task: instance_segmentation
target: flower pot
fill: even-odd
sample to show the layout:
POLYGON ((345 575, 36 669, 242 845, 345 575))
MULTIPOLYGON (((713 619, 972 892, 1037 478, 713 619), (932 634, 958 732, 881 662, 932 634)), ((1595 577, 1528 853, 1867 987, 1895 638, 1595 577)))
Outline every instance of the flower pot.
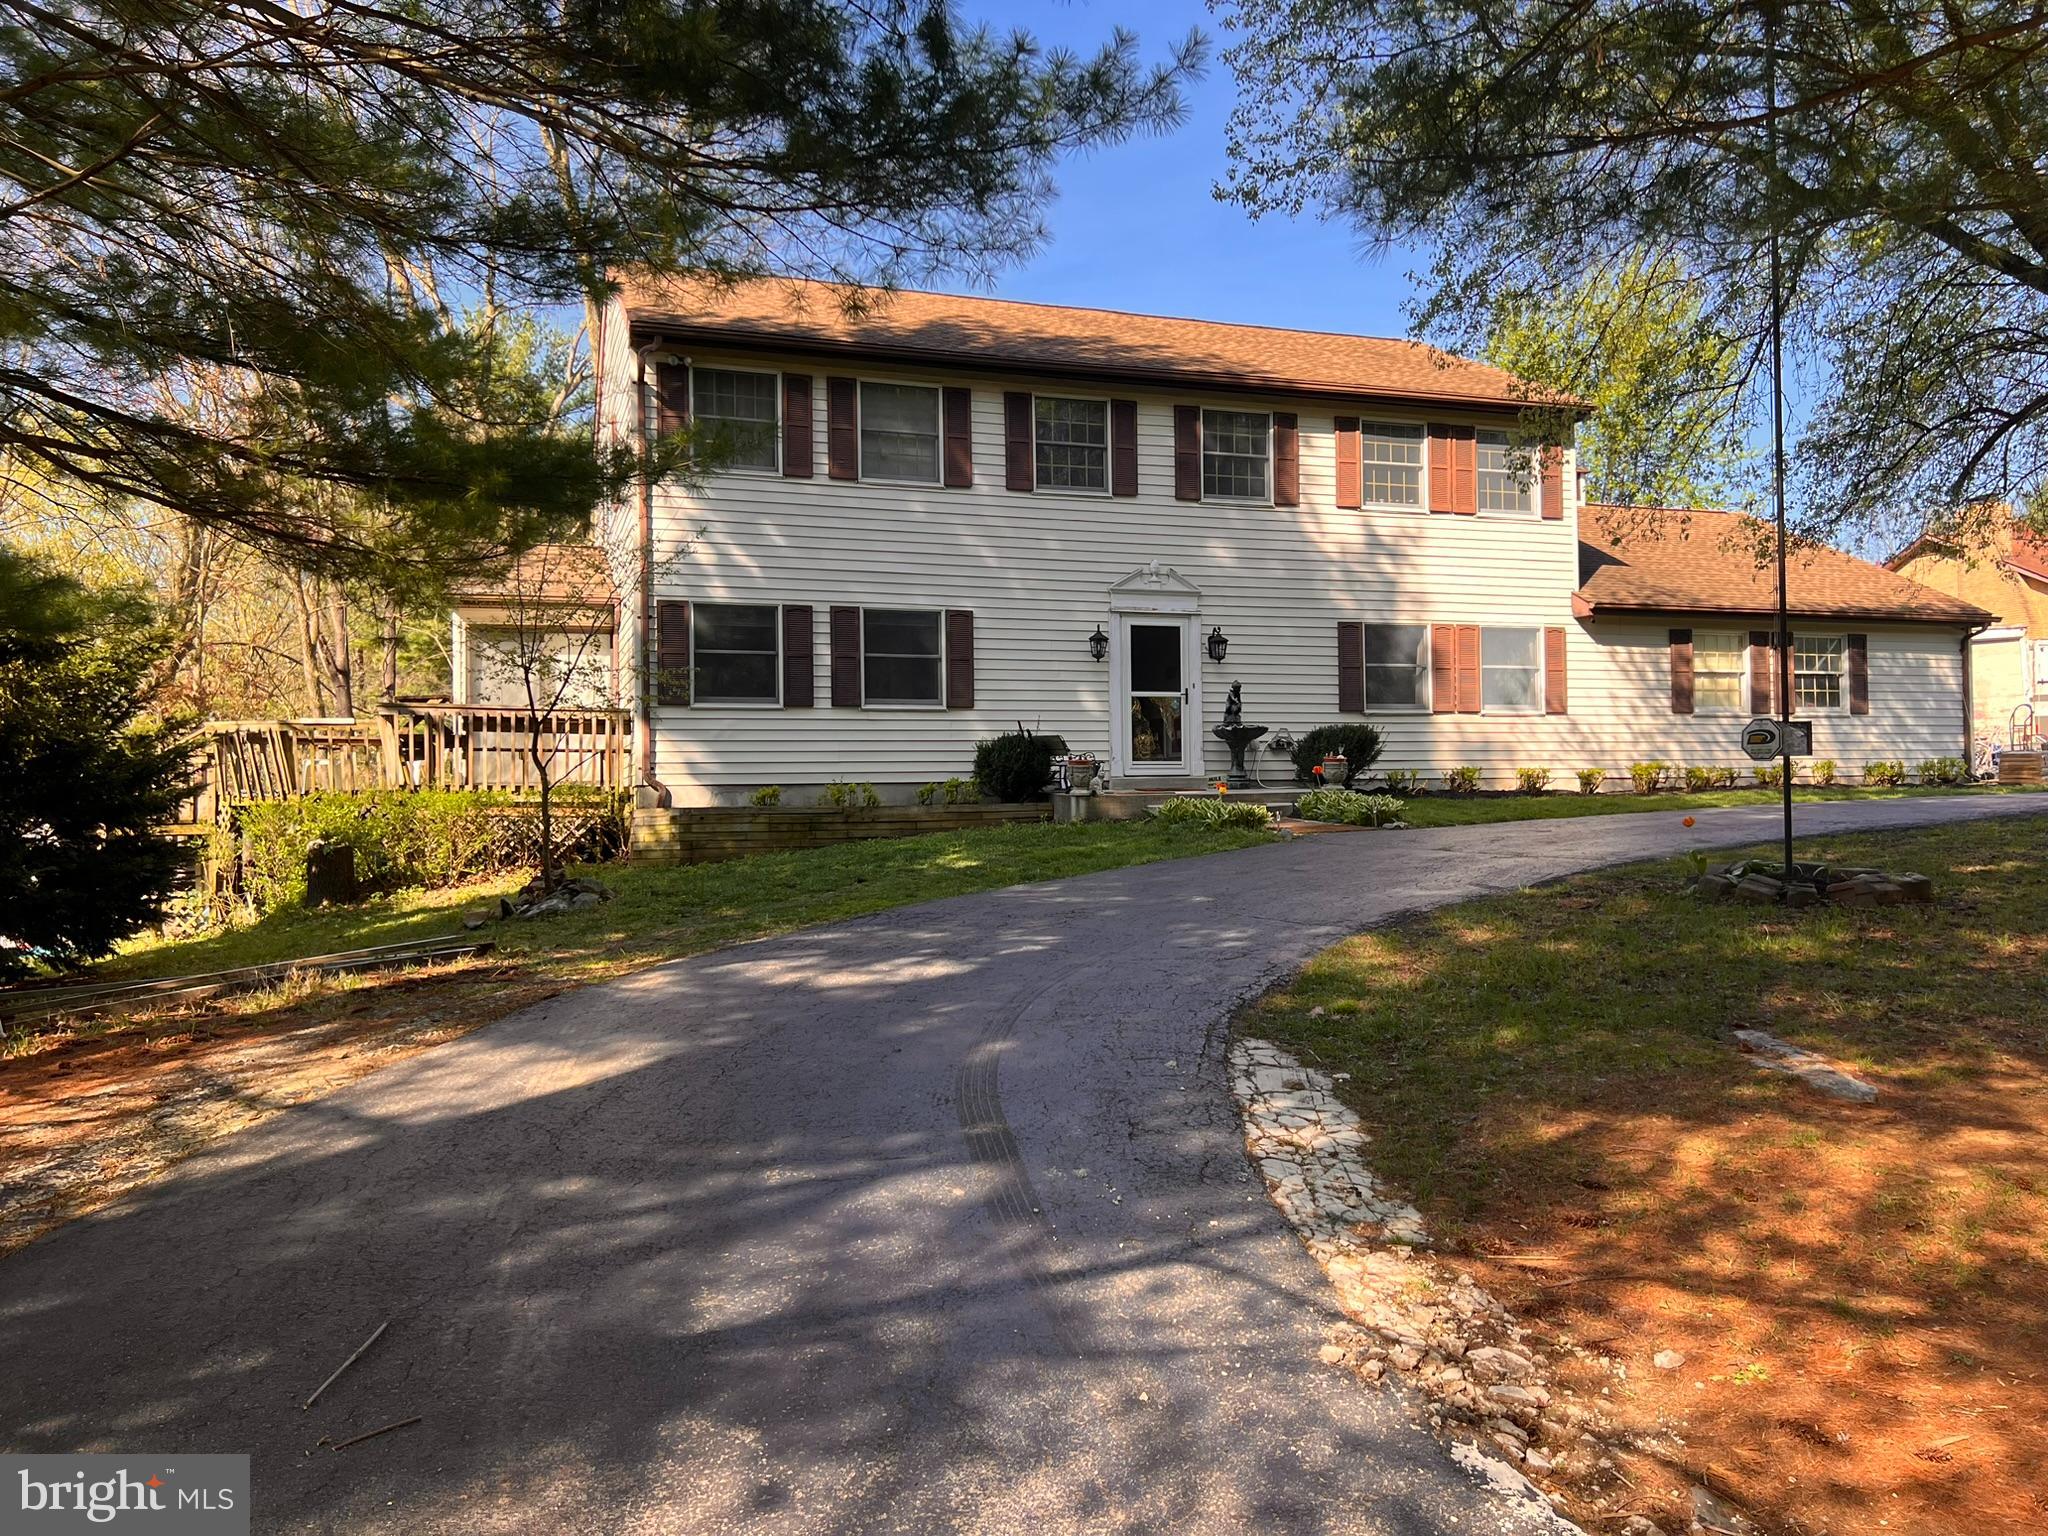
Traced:
POLYGON ((1322 759, 1323 782, 1326 787, 1344 787, 1348 769, 1348 760, 1343 754, 1329 754, 1322 759))
POLYGON ((1069 787, 1074 793, 1089 793, 1099 766, 1094 760, 1069 760, 1067 767, 1069 787))

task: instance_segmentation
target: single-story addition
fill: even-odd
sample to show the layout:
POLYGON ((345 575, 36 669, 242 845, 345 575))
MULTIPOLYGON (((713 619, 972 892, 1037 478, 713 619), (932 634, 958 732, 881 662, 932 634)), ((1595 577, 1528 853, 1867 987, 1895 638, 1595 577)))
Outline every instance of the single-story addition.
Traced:
MULTIPOLYGON (((1402 341, 916 293, 849 310, 829 285, 762 281, 733 287, 627 278, 602 318, 599 428, 617 441, 673 430, 691 417, 729 446, 728 463, 690 485, 664 481, 615 511, 604 542, 626 556, 618 697, 634 709, 638 772, 652 803, 734 804, 756 787, 869 780, 892 801, 970 769, 975 742, 1021 722, 1098 756, 1114 786, 1199 786, 1229 767, 1216 735, 1231 683, 1241 683, 1246 721, 1297 734, 1326 723, 1369 720, 1387 740, 1382 766, 1435 773, 1469 763, 1500 787, 1521 767, 1625 769, 1632 760, 1740 764, 1737 727, 1769 681, 1754 635, 1764 626, 1766 580, 1739 546, 1744 523, 1728 514, 1654 514, 1612 539, 1580 500, 1571 444, 1522 453, 1514 435, 1531 391, 1504 371, 1402 341)), ((1793 693, 1850 777, 1870 758, 1954 755, 1965 746, 1962 640, 1986 615, 1864 562, 1821 550, 1795 568, 1793 693)), ((1269 752, 1252 763, 1267 783, 1286 783, 1291 765, 1269 752)))

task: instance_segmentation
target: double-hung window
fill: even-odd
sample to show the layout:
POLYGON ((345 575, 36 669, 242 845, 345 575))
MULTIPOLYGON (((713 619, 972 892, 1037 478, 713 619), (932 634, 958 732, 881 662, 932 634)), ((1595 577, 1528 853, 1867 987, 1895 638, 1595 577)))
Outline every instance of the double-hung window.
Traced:
POLYGON ((1419 425, 1366 421, 1361 424, 1360 442, 1362 501, 1367 506, 1418 508, 1423 504, 1424 429, 1419 425))
POLYGON ((1481 632, 1481 704, 1483 710, 1505 712, 1540 712, 1544 705, 1542 666, 1542 638, 1540 628, 1485 628, 1481 632))
POLYGON ((1843 685, 1845 643, 1842 636, 1817 636, 1795 635, 1793 645, 1793 696, 1796 708, 1805 711, 1834 711, 1843 708, 1843 685))
POLYGON ((1108 408, 1107 401, 1039 396, 1034 405, 1035 484, 1042 489, 1064 489, 1102 492, 1108 490, 1108 408))
POLYGON ((1204 408, 1202 415, 1202 494, 1206 498, 1265 502, 1270 499, 1270 452, 1271 418, 1268 413, 1204 408))
POLYGON ((778 467, 779 376, 775 374, 699 367, 691 370, 692 409, 698 425, 721 464, 772 471, 778 467))
POLYGON ((940 483, 940 392, 936 387, 863 381, 860 386, 860 476, 864 479, 926 484, 940 483))
POLYGON ((1531 513, 1537 510, 1535 502, 1536 479, 1533 456, 1528 449, 1515 446, 1507 432, 1482 428, 1476 432, 1476 486, 1477 508, 1482 512, 1531 513))
POLYGON ((1430 705, 1430 633, 1427 624, 1365 624, 1363 630, 1365 702, 1369 710, 1429 709, 1430 705))
POLYGON ((1746 637, 1742 633, 1700 631, 1694 636, 1694 707, 1697 712, 1740 712, 1745 708, 1748 677, 1748 647, 1746 637))
POLYGON ((779 702, 780 658, 780 616, 777 606, 700 603, 692 605, 692 700, 697 703, 749 703, 772 704, 779 702))
POLYGON ((864 704, 941 706, 944 702, 943 679, 942 618, 940 611, 867 608, 862 611, 862 661, 864 704))

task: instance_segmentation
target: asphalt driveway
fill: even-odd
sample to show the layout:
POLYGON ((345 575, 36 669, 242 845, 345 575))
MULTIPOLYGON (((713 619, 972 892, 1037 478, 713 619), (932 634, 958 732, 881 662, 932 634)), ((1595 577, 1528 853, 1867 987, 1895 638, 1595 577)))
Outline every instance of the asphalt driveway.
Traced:
MULTIPOLYGON (((1769 837, 1774 811, 1703 812, 1691 831, 1664 814, 1320 838, 935 903, 693 958, 559 998, 268 1121, 139 1194, 0 1263, 0 1443, 13 1450, 249 1451, 254 1458, 255 1529, 361 1532, 1477 1532, 1530 1530, 1529 1516, 1469 1482, 1392 1402, 1315 1361, 1332 1313, 1319 1276, 1251 1178, 1225 1087, 1222 1034, 1232 1006, 1340 936, 1395 914, 1633 857, 1769 837), (298 1404, 379 1322, 391 1330, 308 1414, 298 1404), (423 1423, 336 1453, 316 1445, 417 1414, 423 1423)), ((1806 832, 2048 812, 2048 796, 1802 806, 1806 832)))

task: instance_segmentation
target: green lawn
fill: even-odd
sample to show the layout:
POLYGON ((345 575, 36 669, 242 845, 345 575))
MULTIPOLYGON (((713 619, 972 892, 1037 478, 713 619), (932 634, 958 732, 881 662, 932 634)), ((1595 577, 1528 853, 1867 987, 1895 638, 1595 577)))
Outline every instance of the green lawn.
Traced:
MULTIPOLYGON (((616 900, 590 911, 529 923, 490 924, 482 934, 545 970, 581 979, 750 938, 925 900, 1257 844, 1268 834, 1135 823, 1023 824, 764 855, 714 864, 662 868, 622 865, 587 870, 616 890, 616 900)), ((496 906, 498 897, 523 883, 523 876, 452 890, 407 892, 344 909, 279 911, 252 923, 186 940, 140 942, 94 970, 99 978, 186 974, 421 938, 459 930, 463 912, 496 906)))
MULTIPOLYGON (((1415 827, 1440 827, 1523 820, 1655 812, 1683 812, 1738 806, 1780 804, 1782 791, 1774 789, 1740 789, 1723 791, 1642 795, 1626 791, 1588 795, 1566 792, 1523 795, 1454 796, 1438 793, 1407 799, 1401 817, 1415 827)), ((1879 789, 1799 787, 1794 792, 1795 803, 1950 795, 1976 795, 2011 792, 1993 787, 1961 788, 1900 787, 1879 789)))

